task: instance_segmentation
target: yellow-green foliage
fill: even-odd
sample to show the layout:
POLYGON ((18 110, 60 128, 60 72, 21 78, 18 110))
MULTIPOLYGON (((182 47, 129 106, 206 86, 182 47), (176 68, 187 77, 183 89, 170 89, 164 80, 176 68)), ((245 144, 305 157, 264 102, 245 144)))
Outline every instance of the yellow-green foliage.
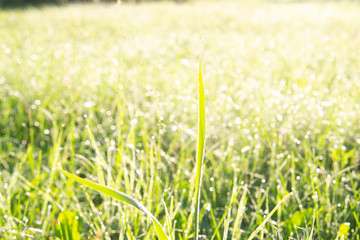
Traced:
POLYGON ((22 9, 0 10, 0 239, 49 239, 61 236, 57 219, 68 210, 77 217, 79 234, 81 239, 156 239, 156 232, 151 216, 144 215, 137 209, 76 183, 57 170, 61 166, 67 172, 126 194, 140 203, 160 222, 169 238, 190 239, 195 237, 195 198, 200 195, 199 234, 211 239, 247 239, 261 225, 255 239, 312 239, 358 239, 360 230, 359 225, 360 199, 359 195, 360 107, 360 6, 357 2, 343 1, 290 2, 284 1, 242 1, 200 2, 177 4, 169 2, 133 4, 80 4, 22 9), (197 189, 197 158, 198 104, 198 57, 202 55, 206 106, 206 139, 201 187, 197 189), (273 210, 292 191, 293 196, 273 210))

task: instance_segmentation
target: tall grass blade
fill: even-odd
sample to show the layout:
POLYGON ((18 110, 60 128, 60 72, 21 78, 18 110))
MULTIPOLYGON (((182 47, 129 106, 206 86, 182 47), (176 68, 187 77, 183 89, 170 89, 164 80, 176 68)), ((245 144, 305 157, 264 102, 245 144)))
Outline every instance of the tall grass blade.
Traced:
POLYGON ((199 93, 198 112, 199 110, 198 119, 198 137, 197 144, 196 167, 196 178, 195 193, 194 197, 196 201, 195 208, 195 240, 198 240, 199 228, 200 201, 201 182, 202 178, 202 169, 204 156, 205 134, 205 101, 203 84, 202 69, 202 62, 200 58, 199 65, 199 93))
POLYGON ((68 172, 61 170, 61 172, 69 177, 74 180, 92 189, 100 192, 106 195, 121 201, 130 205, 138 209, 146 214, 151 217, 153 224, 154 222, 156 232, 159 239, 160 240, 170 240, 170 239, 165 232, 159 221, 150 213, 150 211, 145 208, 141 203, 127 195, 123 193, 110 188, 93 182, 79 177, 72 174, 68 172))
POLYGON ((285 196, 274 208, 265 219, 256 229, 251 235, 248 239, 248 240, 252 240, 256 235, 258 232, 262 230, 262 229, 269 220, 271 217, 281 205, 281 204, 293 195, 293 192, 291 192, 285 196))

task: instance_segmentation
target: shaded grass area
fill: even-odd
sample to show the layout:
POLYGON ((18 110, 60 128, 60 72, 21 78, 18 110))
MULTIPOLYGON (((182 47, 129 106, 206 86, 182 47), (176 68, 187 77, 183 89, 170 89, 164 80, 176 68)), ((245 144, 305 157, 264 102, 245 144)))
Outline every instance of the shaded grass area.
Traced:
POLYGON ((65 1, 59 0, 53 0, 55 1, 49 0, 28 0, 30 1, 24 0, 0 0, 0 8, 4 9, 2 10, 7 10, 24 9, 32 7, 41 7, 45 5, 54 5, 52 6, 59 5, 65 3, 65 1))
POLYGON ((155 233, 151 221, 136 210, 81 186, 61 175, 57 169, 60 165, 70 172, 121 191, 139 200, 168 229, 164 202, 167 207, 173 236, 177 239, 192 238, 194 231, 190 215, 195 183, 195 157, 196 153, 198 56, 203 55, 207 135, 200 209, 200 234, 215 239, 246 239, 284 196, 293 190, 294 195, 277 211, 259 234, 265 239, 279 237, 301 239, 335 239, 342 224, 350 224, 348 239, 359 239, 360 197, 359 193, 360 105, 360 24, 359 5, 352 3, 301 3, 227 2, 176 5, 169 3, 112 6, 108 5, 76 5, 0 12, 0 236, 5 239, 31 237, 38 239, 58 238, 62 234, 58 224, 73 226, 74 235, 87 239, 155 239, 155 233), (218 232, 213 233, 226 210, 229 209, 218 232))

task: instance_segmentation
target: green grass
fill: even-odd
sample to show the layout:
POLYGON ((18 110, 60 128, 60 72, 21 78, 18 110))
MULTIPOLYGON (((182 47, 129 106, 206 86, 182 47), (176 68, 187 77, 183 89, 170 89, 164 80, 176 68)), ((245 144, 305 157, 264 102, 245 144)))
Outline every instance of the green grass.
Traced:
POLYGON ((164 229, 161 225, 159 221, 140 203, 136 200, 121 192, 117 191, 105 186, 101 185, 95 183, 82 178, 76 176, 65 171, 60 171, 64 174, 74 180, 92 189, 100 192, 115 199, 119 200, 132 206, 143 212, 151 218, 156 230, 157 235, 159 239, 160 240, 167 240, 169 239, 164 229))
POLYGON ((243 1, 239 2, 203 2, 187 4, 160 3, 133 5, 75 5, 37 9, 0 11, 0 239, 56 239, 65 236, 69 239, 154 239, 157 235, 151 218, 134 208, 76 183, 57 170, 61 166, 70 173, 124 193, 144 206, 159 222, 171 239, 195 239, 195 198, 200 195, 199 221, 200 235, 212 239, 247 239, 259 228, 255 239, 360 239, 359 153, 360 149, 360 25, 359 4, 350 2, 289 3, 285 2, 243 1), (197 191, 197 180, 198 80, 198 57, 202 55, 206 106, 206 139, 201 190, 197 191), (292 191, 293 196, 272 211, 292 191))

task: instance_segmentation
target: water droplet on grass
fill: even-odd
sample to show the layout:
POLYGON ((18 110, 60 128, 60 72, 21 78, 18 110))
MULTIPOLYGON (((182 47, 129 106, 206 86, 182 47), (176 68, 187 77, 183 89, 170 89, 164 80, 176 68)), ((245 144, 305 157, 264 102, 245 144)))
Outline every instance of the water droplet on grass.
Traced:
POLYGON ((241 153, 243 153, 249 150, 250 150, 250 146, 246 146, 241 149, 241 153))

